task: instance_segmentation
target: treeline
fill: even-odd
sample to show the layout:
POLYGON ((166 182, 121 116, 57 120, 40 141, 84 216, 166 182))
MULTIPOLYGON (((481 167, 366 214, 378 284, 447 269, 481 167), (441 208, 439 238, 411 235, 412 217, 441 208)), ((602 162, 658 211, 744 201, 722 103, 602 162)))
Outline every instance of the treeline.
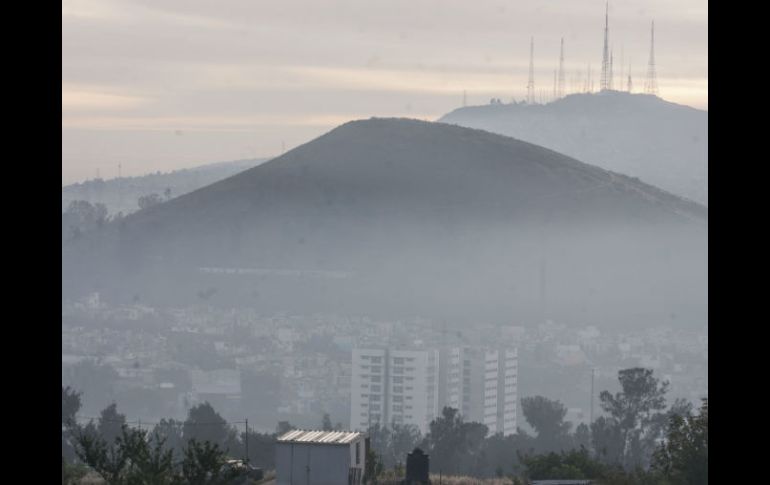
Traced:
MULTIPOLYGON (((531 435, 519 428, 514 435, 488 435, 488 428, 480 423, 464 421, 456 409, 444 408, 441 415, 432 422, 425 437, 415 426, 393 424, 389 426, 374 425, 368 431, 372 446, 367 461, 366 477, 370 483, 389 483, 403 476, 406 455, 418 446, 429 454, 432 473, 483 478, 506 477, 515 483, 538 479, 594 479, 596 483, 653 485, 708 484, 708 405, 705 399, 697 415, 688 403, 676 400, 670 407, 666 403, 667 382, 660 382, 649 369, 634 368, 620 371, 618 375, 621 391, 615 394, 605 391, 600 394, 600 406, 604 414, 589 425, 581 424, 576 427, 564 420, 567 411, 562 403, 540 396, 522 398, 523 417, 536 433, 531 435)), ((83 425, 77 423, 76 416, 80 408, 80 395, 69 388, 62 388, 62 451, 63 485, 79 464, 87 464, 103 476, 110 475, 109 483, 199 483, 204 484, 233 483, 226 464, 228 459, 241 459, 265 470, 274 469, 276 437, 293 427, 287 422, 281 422, 274 433, 261 433, 237 429, 225 420, 207 403, 192 407, 184 421, 168 420, 140 429, 129 426, 114 404, 104 409, 97 420, 83 425), (197 481, 190 473, 203 473, 216 481, 197 481), (161 482, 148 477, 166 476, 161 482)), ((320 428, 333 430, 330 418, 324 415, 320 428)))
POLYGON ((599 396, 600 406, 604 414, 589 425, 581 424, 574 429, 572 423, 564 420, 567 410, 562 403, 540 396, 522 398, 523 417, 536 433, 531 435, 519 428, 515 434, 505 436, 498 434, 487 436, 488 428, 481 423, 465 422, 456 409, 444 408, 441 416, 430 423, 428 434, 422 437, 417 427, 396 425, 384 428, 376 425, 369 430, 376 461, 371 464, 370 475, 388 477, 394 475, 387 470, 401 470, 407 453, 417 446, 429 454, 431 473, 482 478, 505 477, 520 479, 592 479, 609 484, 708 484, 708 405, 705 399, 697 416, 693 412, 692 405, 682 400, 676 400, 669 406, 664 399, 670 385, 654 377, 652 369, 634 368, 620 371, 618 375, 621 390, 614 394, 604 390, 599 396))
POLYGON ((62 485, 74 483, 89 469, 96 470, 109 484, 122 485, 144 484, 203 485, 246 483, 245 468, 233 466, 232 460, 238 460, 265 470, 274 469, 275 445, 276 437, 292 428, 288 422, 281 422, 274 433, 242 432, 218 414, 208 402, 191 407, 185 420, 164 419, 152 425, 130 426, 125 415, 121 414, 114 403, 102 410, 99 417, 84 424, 78 423, 77 416, 81 406, 81 395, 68 387, 62 387, 62 485))

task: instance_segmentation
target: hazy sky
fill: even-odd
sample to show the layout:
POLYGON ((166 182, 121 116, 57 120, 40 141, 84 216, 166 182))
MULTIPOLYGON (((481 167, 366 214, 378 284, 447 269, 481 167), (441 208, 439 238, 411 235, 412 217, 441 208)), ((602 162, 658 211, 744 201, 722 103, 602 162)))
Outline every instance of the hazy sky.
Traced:
MULTIPOLYGON (((273 156, 307 141, 348 120, 378 116, 402 116, 433 120, 461 105, 466 90, 468 104, 487 104, 492 97, 521 100, 526 94, 530 36, 535 36, 535 81, 537 94, 550 98, 562 35, 565 40, 566 88, 583 84, 589 63, 598 89, 604 26, 604 0, 280 0, 62 0, 62 184, 95 177, 114 178, 121 163, 123 176, 170 170, 216 161, 273 156)), ((708 80, 708 0, 618 0, 610 4, 610 36, 618 78, 622 56, 625 74, 630 62, 635 91, 642 91, 649 52, 650 22, 655 19, 656 59, 661 97, 707 110, 708 80)))

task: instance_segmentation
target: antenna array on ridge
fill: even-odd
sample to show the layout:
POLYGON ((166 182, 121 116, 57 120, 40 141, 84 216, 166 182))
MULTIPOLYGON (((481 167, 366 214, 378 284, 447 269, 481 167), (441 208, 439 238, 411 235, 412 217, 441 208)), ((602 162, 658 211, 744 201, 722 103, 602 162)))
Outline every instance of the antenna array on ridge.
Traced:
POLYGON ((608 40, 608 1, 606 5, 605 18, 604 40, 603 51, 602 68, 600 82, 600 90, 604 90, 610 88, 610 64, 608 40))
POLYGON ((654 21, 653 19, 651 29, 651 43, 647 74, 645 82, 645 93, 648 94, 657 95, 658 91, 657 78, 655 65, 654 46, 654 21))
POLYGON ((531 40, 530 51, 529 76, 527 87, 527 104, 535 104, 534 79, 534 39, 532 36, 531 40))
POLYGON ((560 55, 558 73, 557 98, 560 98, 564 96, 565 79, 564 68, 564 40, 562 36, 561 40, 560 55))

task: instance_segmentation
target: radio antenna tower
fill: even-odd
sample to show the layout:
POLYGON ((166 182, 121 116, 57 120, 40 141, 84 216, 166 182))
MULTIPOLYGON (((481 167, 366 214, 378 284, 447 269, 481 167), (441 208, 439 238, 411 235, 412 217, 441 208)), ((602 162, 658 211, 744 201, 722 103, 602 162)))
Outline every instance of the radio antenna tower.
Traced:
POLYGON ((627 86, 627 90, 630 94, 632 91, 633 86, 632 82, 631 69, 631 64, 629 63, 628 77, 627 86))
POLYGON ((609 83, 611 82, 609 78, 610 63, 608 41, 608 1, 606 4, 604 36, 603 55, 601 76, 600 81, 600 90, 608 89, 609 83))
POLYGON ((534 78, 534 39, 532 36, 531 40, 530 51, 529 76, 527 87, 527 104, 535 104, 534 78))
POLYGON ((657 78, 655 65, 654 46, 654 21, 653 19, 651 29, 651 45, 648 65, 647 76, 645 83, 645 93, 648 94, 657 95, 658 91, 657 78))
POLYGON ((620 79, 618 82, 618 91, 622 91, 623 89, 623 79, 625 79, 625 77, 623 74, 623 45, 621 42, 620 47, 620 79))
POLYGON ((562 36, 561 40, 560 57, 559 61, 558 80, 557 97, 560 98, 564 96, 565 81, 564 64, 564 42, 562 36))
POLYGON ((613 80, 614 76, 613 71, 613 52, 611 48, 610 53, 609 74, 609 80, 607 88, 609 90, 614 90, 613 83, 614 85, 613 80))
POLYGON ((554 74, 553 79, 553 89, 552 100, 558 99, 557 98, 557 71, 558 70, 554 69, 553 74, 554 74))

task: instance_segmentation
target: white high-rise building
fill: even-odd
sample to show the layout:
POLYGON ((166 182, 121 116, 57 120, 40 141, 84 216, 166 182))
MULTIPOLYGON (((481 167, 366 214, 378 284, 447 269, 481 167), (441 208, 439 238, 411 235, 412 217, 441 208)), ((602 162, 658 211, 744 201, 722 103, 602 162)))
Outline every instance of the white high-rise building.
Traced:
POLYGON ((377 422, 384 426, 394 424, 411 424, 417 426, 423 434, 427 433, 430 423, 437 415, 439 410, 438 379, 439 351, 435 350, 422 350, 354 349, 352 355, 351 384, 351 408, 350 425, 351 429, 364 431, 377 422))
POLYGON ((489 428, 489 434, 501 433, 508 435, 516 432, 517 420, 517 348, 494 349, 464 346, 432 350, 408 351, 380 349, 353 349, 351 372, 351 406, 350 427, 354 430, 364 430, 378 422, 385 427, 394 423, 416 425, 423 434, 427 433, 431 421, 439 415, 445 406, 457 409, 465 421, 481 422, 489 428))
POLYGON ((465 421, 479 422, 488 426, 490 435, 501 432, 507 435, 515 433, 517 422, 517 351, 516 347, 506 348, 489 348, 465 346, 444 348, 441 352, 440 373, 440 399, 441 407, 447 406, 457 409, 465 421))
POLYGON ((487 350, 484 355, 484 387, 483 422, 489 429, 490 434, 501 433, 507 435, 515 433, 517 424, 517 390, 518 356, 517 349, 487 350))

